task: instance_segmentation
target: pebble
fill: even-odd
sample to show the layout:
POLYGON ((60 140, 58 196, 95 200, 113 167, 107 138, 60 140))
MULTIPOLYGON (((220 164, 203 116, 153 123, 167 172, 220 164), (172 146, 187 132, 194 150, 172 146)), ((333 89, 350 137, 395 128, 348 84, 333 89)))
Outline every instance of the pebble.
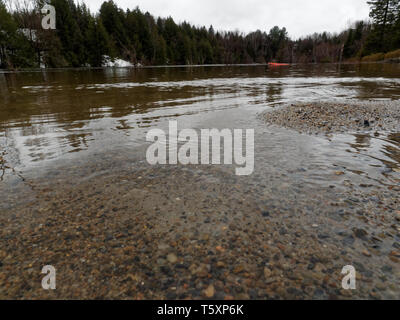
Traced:
POLYGON ((367 257, 371 257, 371 253, 369 251, 365 250, 363 250, 362 254, 367 257))
POLYGON ((393 251, 389 254, 394 257, 400 258, 400 251, 393 251))
POLYGON ((172 263, 176 263, 178 260, 177 256, 173 253, 171 253, 167 255, 167 258, 168 262, 172 263))
POLYGON ((265 267, 264 270, 264 275, 266 279, 269 279, 271 277, 272 273, 272 272, 269 268, 265 267))
POLYGON ((225 249, 221 246, 217 246, 216 249, 217 252, 221 253, 225 252, 225 249))
POLYGON ((204 294, 207 298, 211 298, 214 297, 215 293, 215 290, 213 285, 212 284, 208 286, 207 289, 204 290, 204 294))
POLYGON ((362 239, 366 239, 366 237, 368 234, 364 229, 360 229, 356 228, 355 230, 354 228, 354 233, 356 237, 362 239))
POLYGON ((236 274, 238 274, 244 271, 244 267, 241 265, 236 267, 235 267, 233 272, 236 274))

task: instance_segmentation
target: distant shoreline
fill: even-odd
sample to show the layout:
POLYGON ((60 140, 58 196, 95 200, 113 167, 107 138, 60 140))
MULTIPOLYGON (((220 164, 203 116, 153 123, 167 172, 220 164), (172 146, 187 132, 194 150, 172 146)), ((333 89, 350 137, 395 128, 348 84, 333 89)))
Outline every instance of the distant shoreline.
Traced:
MULTIPOLYGON (((33 68, 10 69, 0 69, 0 74, 8 73, 29 72, 57 71, 78 70, 91 70, 114 69, 143 69, 166 68, 190 68, 213 67, 261 67, 263 66, 268 67, 267 63, 263 64, 215 64, 193 65, 158 65, 119 67, 115 66, 111 67, 76 67, 54 68, 33 68)), ((379 64, 400 64, 400 59, 395 61, 391 60, 378 61, 372 62, 347 62, 337 63, 339 62, 331 63, 297 63, 289 64, 289 66, 285 66, 282 68, 286 68, 292 66, 305 65, 303 66, 318 65, 365 65, 372 64, 370 65, 379 64)))

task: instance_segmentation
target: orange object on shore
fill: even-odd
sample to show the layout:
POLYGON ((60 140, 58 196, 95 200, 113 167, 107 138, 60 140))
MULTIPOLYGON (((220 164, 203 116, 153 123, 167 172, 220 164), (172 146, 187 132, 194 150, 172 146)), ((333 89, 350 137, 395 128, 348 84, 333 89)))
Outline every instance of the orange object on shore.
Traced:
POLYGON ((271 62, 267 64, 270 66, 288 66, 291 64, 283 63, 275 63, 271 62))

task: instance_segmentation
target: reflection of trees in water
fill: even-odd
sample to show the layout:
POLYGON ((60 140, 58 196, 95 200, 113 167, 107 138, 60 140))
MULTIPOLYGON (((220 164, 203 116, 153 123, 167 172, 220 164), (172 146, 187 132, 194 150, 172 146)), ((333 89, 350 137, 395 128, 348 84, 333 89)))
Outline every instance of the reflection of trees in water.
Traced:
POLYGON ((16 80, 16 75, 14 74, 4 74, 0 73, 0 106, 1 104, 0 113, 0 129, 7 121, 8 116, 9 112, 7 105, 13 102, 12 96, 11 93, 15 90, 16 80))
POLYGON ((371 147, 371 138, 369 135, 361 134, 355 134, 355 142, 349 145, 352 147, 358 151, 359 151, 362 149, 366 149, 371 147))
POLYGON ((363 81, 361 80, 354 83, 345 81, 341 84, 344 86, 354 88, 356 94, 356 98, 366 99, 367 98, 387 98, 398 99, 400 96, 400 87, 397 82, 390 83, 391 79, 394 81, 398 81, 400 68, 394 64, 373 63, 371 64, 348 64, 336 65, 336 76, 343 78, 347 78, 351 79, 355 77, 360 78, 365 78, 369 81, 363 81), (385 82, 374 81, 370 78, 381 78, 385 77, 385 82))
POLYGON ((116 129, 119 130, 126 131, 127 133, 130 129, 131 130, 135 128, 129 124, 128 120, 124 119, 118 121, 120 125, 116 126, 116 129))
MULTIPOLYGON (((174 86, 160 84, 156 86, 140 85, 145 82, 156 81, 168 83, 168 81, 187 81, 192 80, 196 77, 205 78, 211 74, 205 69, 199 70, 175 70, 168 69, 146 70, 141 71, 132 69, 105 69, 105 70, 49 72, 36 72, 24 74, 13 73, 7 74, 0 74, 0 122, 0 131, 4 132, 12 139, 14 133, 21 137, 27 137, 23 143, 25 147, 32 147, 39 152, 32 152, 28 154, 32 158, 52 156, 45 149, 57 149, 65 150, 67 144, 72 150, 68 148, 67 153, 87 148, 90 141, 86 132, 82 132, 83 127, 90 126, 94 120, 102 118, 123 118, 133 114, 146 114, 150 110, 164 107, 184 105, 199 102, 206 95, 212 97, 215 93, 213 87, 195 87, 181 84, 174 86), (10 128, 13 134, 7 133, 10 128), (113 84, 117 84, 116 88, 112 88, 113 84), (80 132, 75 134, 76 129, 80 132)), ((117 129, 127 130, 131 129, 128 122, 121 122, 117 129)), ((151 120, 145 119, 138 126, 147 126, 151 120)))
POLYGON ((9 91, 6 78, 5 75, 0 73, 0 96, 1 96, 3 100, 3 104, 6 104, 4 103, 8 102, 9 96, 9 91))
POLYGON ((357 85, 356 89, 358 92, 358 98, 372 98, 387 97, 387 87, 383 87, 377 83, 372 81, 360 81, 357 85))
POLYGON ((360 64, 356 65, 357 71, 360 77, 381 77, 384 73, 385 77, 392 78, 398 78, 398 74, 399 70, 397 65, 388 63, 368 63, 364 64, 360 64))
POLYGON ((92 136, 92 134, 90 133, 83 133, 79 134, 73 134, 62 137, 63 141, 65 138, 68 142, 67 144, 73 149, 69 152, 76 152, 88 148, 88 137, 92 136))
POLYGON ((274 102, 278 100, 282 96, 283 92, 283 88, 282 84, 278 83, 273 83, 275 84, 268 84, 266 92, 267 102, 274 102))

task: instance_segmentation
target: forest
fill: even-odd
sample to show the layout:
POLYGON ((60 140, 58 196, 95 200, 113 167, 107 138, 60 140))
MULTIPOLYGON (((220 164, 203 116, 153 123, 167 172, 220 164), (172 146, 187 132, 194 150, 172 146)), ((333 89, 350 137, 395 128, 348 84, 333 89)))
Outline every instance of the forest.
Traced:
POLYGON ((42 67, 52 68, 67 67, 102 67, 105 57, 124 59, 136 65, 191 65, 214 64, 241 64, 264 63, 274 61, 292 63, 326 63, 372 61, 400 58, 400 0, 374 0, 368 1, 370 8, 370 19, 355 22, 348 28, 339 33, 317 33, 294 40, 289 38, 286 28, 276 26, 267 32, 259 30, 246 34, 236 31, 225 31, 215 30, 212 26, 204 27, 195 26, 186 21, 178 23, 171 17, 155 17, 147 12, 143 12, 138 8, 124 10, 111 0, 104 2, 98 12, 92 13, 83 2, 79 3, 72 0, 0 0, 0 68, 7 69, 35 68, 42 67), (56 10, 56 30, 43 29, 41 23, 43 16, 41 10, 46 3, 52 5, 56 10))

